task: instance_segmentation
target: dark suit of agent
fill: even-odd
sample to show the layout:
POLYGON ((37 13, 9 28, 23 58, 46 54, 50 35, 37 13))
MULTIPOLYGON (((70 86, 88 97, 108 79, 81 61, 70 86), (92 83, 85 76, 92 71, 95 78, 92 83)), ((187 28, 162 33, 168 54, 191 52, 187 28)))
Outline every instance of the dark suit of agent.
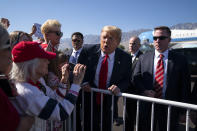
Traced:
POLYGON ((73 49, 72 48, 72 53, 70 54, 69 63, 77 64, 76 63, 78 62, 78 58, 82 50, 83 44, 83 38, 84 38, 82 33, 78 32, 74 32, 71 36, 73 49))
MULTIPOLYGON (((134 84, 139 94, 151 97, 176 101, 185 102, 189 102, 190 88, 190 78, 188 69, 188 65, 187 61, 185 57, 172 51, 168 50, 168 46, 170 42, 171 38, 171 32, 169 28, 165 26, 161 26, 154 29, 154 35, 153 35, 155 51, 146 53, 141 57, 140 57, 138 62, 134 71, 134 84), (162 66, 158 66, 158 63, 164 67, 163 71, 161 67, 162 66)), ((140 105, 139 131, 145 131, 143 130, 149 131, 151 124, 151 104, 146 102, 141 102, 140 105)), ((156 104, 155 107, 154 121, 154 125, 158 125, 160 131, 166 131, 167 123, 167 106, 156 104)), ((178 119, 179 119, 180 109, 172 107, 171 113, 170 130, 173 131, 177 131, 178 119)), ((153 130, 155 131, 155 126, 153 130)))
MULTIPOLYGON (((75 65, 76 64, 78 63, 78 59, 80 55, 81 52, 83 52, 83 40, 84 38, 82 33, 78 32, 74 32, 71 36, 72 44, 73 48, 69 55, 69 62, 71 71, 70 72, 70 80, 71 82, 73 77, 72 73, 73 75, 72 71, 75 65)), ((77 131, 81 131, 82 130, 81 125, 80 111, 81 103, 80 105, 81 101, 81 90, 76 104, 76 129, 77 131)))
MULTIPOLYGON (((124 92, 128 88, 129 84, 131 69, 131 56, 122 50, 118 48, 117 48, 120 42, 121 38, 121 31, 118 27, 112 26, 106 26, 102 29, 100 39, 101 44, 95 45, 90 45, 83 49, 84 50, 81 54, 79 58, 79 63, 83 63, 87 66, 87 70, 84 78, 84 82, 88 82, 89 84, 83 87, 82 88, 86 91, 85 96, 85 101, 84 99, 85 107, 84 111, 85 117, 84 123, 85 125, 85 131, 90 131, 90 125, 91 127, 90 120, 91 110, 90 106, 91 102, 90 93, 90 88, 100 88, 101 82, 100 84, 101 79, 99 77, 102 69, 101 69, 103 64, 102 64, 107 54, 108 56, 108 65, 107 80, 106 85, 102 88, 110 91, 115 95, 119 93, 120 92, 124 92)), ((103 103, 103 131, 110 131, 111 129, 111 104, 112 106, 111 100, 111 96, 105 95, 104 94, 103 103)), ((93 131, 100 131, 100 106, 102 106, 98 103, 97 98, 98 98, 96 93, 94 93, 93 104, 94 111, 93 114, 93 131)), ((114 103, 116 103, 117 99, 115 99, 114 103)), ((103 76, 101 78, 105 76, 103 74, 103 76)))
MULTIPOLYGON (((127 99, 126 102, 126 113, 125 126, 125 130, 128 131, 134 131, 134 128, 136 116, 136 100, 131 99, 127 99)), ((130 38, 129 43, 129 53, 130 53, 132 57, 131 62, 132 60, 132 75, 135 68, 138 61, 139 57, 143 54, 139 49, 141 46, 139 37, 135 36, 134 36, 130 38)), ((132 80, 130 83, 130 88, 128 88, 128 92, 126 93, 135 94, 136 94, 136 89, 133 85, 132 80)))

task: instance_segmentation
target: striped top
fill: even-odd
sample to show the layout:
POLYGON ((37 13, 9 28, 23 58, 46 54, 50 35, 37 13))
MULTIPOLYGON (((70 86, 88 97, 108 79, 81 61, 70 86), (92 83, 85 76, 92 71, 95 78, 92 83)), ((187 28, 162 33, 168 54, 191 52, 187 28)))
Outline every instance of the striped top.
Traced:
POLYGON ((52 90, 51 88, 47 86, 43 78, 42 77, 39 81, 46 89, 46 96, 43 92, 33 85, 29 83, 24 82, 22 83, 16 83, 16 86, 18 94, 19 94, 12 102, 21 116, 22 115, 36 116, 42 119, 47 120, 57 120, 62 121, 68 118, 74 108, 74 103, 75 105, 78 96, 78 92, 79 92, 81 87, 79 85, 73 84, 72 84, 70 89, 66 94, 66 89, 60 88, 58 88, 59 91, 64 94, 64 97, 60 96, 57 92, 57 91, 52 90))

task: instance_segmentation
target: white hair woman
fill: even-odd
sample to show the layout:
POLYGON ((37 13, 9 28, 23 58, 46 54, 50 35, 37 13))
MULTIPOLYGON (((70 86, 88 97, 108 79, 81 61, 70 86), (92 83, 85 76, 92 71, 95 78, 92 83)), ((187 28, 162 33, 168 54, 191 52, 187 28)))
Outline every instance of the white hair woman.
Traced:
MULTIPOLYGON (((60 95, 55 91, 50 88, 46 85, 44 80, 42 77, 48 73, 48 66, 49 62, 48 59, 52 59, 56 57, 56 53, 46 51, 40 47, 39 43, 23 41, 19 43, 13 48, 12 53, 13 66, 10 75, 11 79, 15 81, 16 86, 18 95, 13 103, 17 109, 20 115, 27 115, 31 116, 38 117, 45 120, 57 120, 62 121, 66 119, 71 113, 73 109, 77 99, 79 90, 81 89, 80 85, 83 79, 86 67, 84 65, 78 64, 74 67, 73 76, 74 74, 73 83, 69 91, 65 95, 60 95)), ((67 81, 69 74, 68 64, 65 64, 62 68, 62 82, 67 81)), ((62 93, 67 90, 64 88, 56 88, 62 93)))

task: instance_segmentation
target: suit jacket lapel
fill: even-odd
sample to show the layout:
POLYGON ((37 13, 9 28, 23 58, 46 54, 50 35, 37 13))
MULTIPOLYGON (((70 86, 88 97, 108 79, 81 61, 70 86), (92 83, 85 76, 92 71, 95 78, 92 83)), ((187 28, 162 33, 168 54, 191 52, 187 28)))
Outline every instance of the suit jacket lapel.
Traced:
POLYGON ((72 54, 73 50, 73 49, 68 50, 65 54, 69 57, 68 58, 69 61, 72 54))
POLYGON ((92 78, 94 79, 97 67, 100 55, 101 55, 101 50, 99 49, 96 53, 95 51, 95 55, 94 53, 92 57, 91 63, 92 67, 91 65, 92 69, 92 78))
POLYGON ((168 55, 168 59, 167 72, 166 86, 166 91, 168 86, 168 82, 170 78, 171 73, 170 75, 170 73, 174 71, 172 71, 173 69, 173 64, 174 66, 173 61, 173 56, 171 51, 169 51, 168 55))
POLYGON ((153 74, 151 75, 152 77, 152 82, 153 86, 152 87, 154 86, 153 80, 154 82, 153 78, 154 79, 153 75, 154 77, 154 60, 155 52, 152 52, 150 55, 150 57, 148 56, 147 58, 151 58, 146 60, 148 60, 148 64, 146 65, 150 68, 147 70, 151 71, 149 73, 153 74))
POLYGON ((137 55, 136 56, 136 57, 133 62, 132 65, 132 69, 133 71, 137 63, 139 57, 142 53, 140 50, 137 55))
MULTIPOLYGON (((155 53, 153 52, 152 52, 148 54, 145 54, 144 58, 145 60, 144 65, 141 65, 145 67, 145 70, 149 71, 150 75, 151 73, 153 77, 154 69, 154 57, 155 53)), ((142 64, 143 64, 143 63, 142 62, 142 64)))
POLYGON ((114 82, 113 81, 117 79, 118 78, 115 78, 119 76, 115 74, 118 74, 118 70, 120 70, 120 67, 119 67, 121 63, 119 51, 117 49, 115 52, 114 64, 111 77, 110 82, 110 86, 112 82, 113 84, 114 82))

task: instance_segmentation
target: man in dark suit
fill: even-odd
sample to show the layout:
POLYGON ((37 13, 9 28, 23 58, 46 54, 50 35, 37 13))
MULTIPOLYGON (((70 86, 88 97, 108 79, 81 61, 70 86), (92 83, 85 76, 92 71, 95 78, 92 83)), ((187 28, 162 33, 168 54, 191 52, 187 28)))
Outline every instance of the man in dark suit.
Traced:
MULTIPOLYGON (((88 82, 88 84, 82 88, 86 91, 84 101, 85 107, 84 111, 85 117, 84 123, 85 131, 89 131, 91 126, 90 122, 91 110, 90 106, 91 102, 90 93, 90 88, 94 88, 105 89, 110 91, 115 95, 121 92, 126 91, 129 85, 130 76, 131 70, 131 56, 122 50, 117 48, 120 43, 122 33, 120 28, 113 26, 105 26, 101 32, 100 40, 101 44, 95 45, 90 45, 83 49, 84 50, 81 54, 79 58, 79 63, 83 63, 87 66, 87 70, 84 78, 84 82, 88 82)), ((102 127, 103 131, 111 131, 111 116, 112 112, 111 110, 112 100, 110 95, 104 95, 103 100, 103 118, 102 127)), ((99 131, 101 122, 100 121, 100 111, 101 103, 100 98, 98 93, 94 93, 93 98, 93 131, 99 131)), ((116 103, 117 99, 113 102, 116 103)))
POLYGON ((82 50, 83 44, 83 34, 79 32, 75 32, 71 35, 73 50, 72 48, 72 53, 70 54, 69 63, 71 63, 76 64, 78 60, 78 58, 82 50))
MULTIPOLYGON (((134 71, 134 84, 137 89, 138 93, 141 95, 158 98, 160 99, 164 99, 183 102, 188 102, 190 93, 190 77, 188 69, 188 65, 187 61, 185 57, 170 50, 168 48, 171 38, 171 32, 169 28, 165 26, 155 27, 153 36, 154 42, 155 51, 146 53, 141 57, 140 57, 138 62, 134 71)), ((139 131, 150 130, 151 120, 151 104, 147 102, 141 102, 140 105, 139 131)), ((166 131, 167 123, 167 106, 157 104, 155 105, 154 120, 154 131, 157 125, 159 127, 159 131, 166 131)), ((180 112, 180 109, 172 107, 171 113, 170 130, 175 131, 177 130, 178 121, 180 112)))
POLYGON ((74 32, 71 36, 72 44, 73 48, 69 50, 68 49, 65 53, 68 57, 69 64, 70 66, 70 78, 69 78, 72 83, 73 74, 72 72, 74 68, 74 67, 76 64, 77 62, 78 64, 78 59, 80 55, 80 54, 83 50, 83 40, 84 38, 82 33, 78 32, 74 32))
MULTIPOLYGON (((126 113, 125 126, 125 130, 128 131, 133 131, 134 129, 135 122, 136 116, 136 100, 131 99, 127 99, 126 102, 126 113)), ((129 53, 131 54, 132 58, 132 75, 133 73, 133 72, 136 66, 138 60, 140 56, 141 55, 144 53, 139 50, 141 46, 139 37, 135 36, 134 36, 130 38, 129 43, 129 53)), ((136 90, 133 85, 131 81, 130 86, 130 88, 128 88, 128 93, 132 94, 136 94, 136 90)))
MULTIPOLYGON (((69 52, 68 57, 69 55, 69 61, 70 69, 71 71, 69 72, 72 72, 74 67, 77 62, 78 64, 78 59, 80 55, 80 54, 83 50, 83 40, 84 38, 82 33, 78 32, 74 32, 71 36, 72 43, 73 49, 69 52)), ((76 129, 77 131, 81 131, 82 130, 81 127, 80 109, 81 105, 81 91, 77 101, 76 106, 76 129)), ((72 82, 73 73, 70 73, 70 81, 72 82)))
POLYGON ((132 73, 133 71, 134 70, 140 55, 144 54, 143 53, 143 52, 139 50, 141 46, 139 37, 135 36, 134 36, 130 38, 129 43, 129 52, 131 53, 132 59, 132 73))

